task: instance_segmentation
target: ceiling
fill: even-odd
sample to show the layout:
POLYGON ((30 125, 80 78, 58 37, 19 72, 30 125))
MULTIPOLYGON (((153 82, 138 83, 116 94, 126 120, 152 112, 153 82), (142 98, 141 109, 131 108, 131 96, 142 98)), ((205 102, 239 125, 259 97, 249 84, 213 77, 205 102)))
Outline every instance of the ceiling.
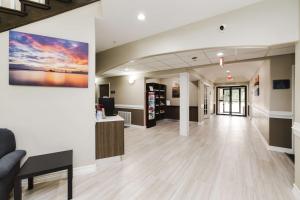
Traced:
POLYGON ((250 80, 255 74, 259 68, 263 65, 264 61, 265 60, 257 60, 259 61, 254 61, 244 62, 234 63, 226 65, 222 68, 221 69, 219 65, 216 65, 208 67, 195 69, 196 72, 200 74, 208 80, 209 80, 214 83, 223 83, 227 82, 226 76, 227 72, 229 69, 231 76, 232 74, 233 80, 229 82, 246 82, 250 80))
MULTIPOLYGON (((250 75, 248 74, 254 72, 249 69, 249 73, 246 69, 244 70, 239 70, 240 68, 244 68, 254 64, 259 64, 254 62, 249 62, 249 65, 229 64, 228 63, 236 62, 260 58, 265 58, 269 56, 281 55, 295 53, 295 46, 292 42, 288 44, 277 45, 266 47, 239 47, 217 48, 204 49, 198 50, 194 50, 182 52, 178 52, 167 54, 154 56, 136 60, 119 66, 104 73, 105 77, 114 76, 129 75, 135 73, 147 73, 178 69, 184 68, 195 69, 199 68, 204 68, 202 72, 202 69, 197 70, 200 74, 204 73, 211 68, 221 69, 218 65, 216 66, 219 62, 219 57, 216 55, 220 52, 224 53, 225 68, 232 66, 233 68, 231 72, 233 76, 243 77, 249 80, 250 75)), ((217 81, 217 77, 211 77, 212 81, 217 81)), ((225 77, 224 72, 222 77, 225 77)))
POLYGON ((102 18, 96 20, 96 46, 97 52, 102 51, 117 46, 140 39, 185 25, 199 21, 210 17, 225 13, 260 1, 260 0, 209 0, 102 0, 102 18), (142 22, 137 20, 137 15, 141 12, 146 15, 146 20, 142 22))

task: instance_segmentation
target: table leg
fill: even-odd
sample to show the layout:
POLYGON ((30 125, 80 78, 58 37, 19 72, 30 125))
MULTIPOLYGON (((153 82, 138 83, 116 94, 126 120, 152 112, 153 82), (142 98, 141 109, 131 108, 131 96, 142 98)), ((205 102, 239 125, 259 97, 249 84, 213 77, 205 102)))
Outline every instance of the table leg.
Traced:
POLYGON ((31 177, 29 178, 28 179, 28 190, 32 190, 34 186, 34 179, 35 178, 31 177))
POLYGON ((17 178, 16 178, 14 182, 14 200, 22 200, 22 194, 21 183, 21 179, 17 178))
POLYGON ((72 199, 73 193, 73 167, 70 167, 68 170, 68 198, 69 200, 72 199))

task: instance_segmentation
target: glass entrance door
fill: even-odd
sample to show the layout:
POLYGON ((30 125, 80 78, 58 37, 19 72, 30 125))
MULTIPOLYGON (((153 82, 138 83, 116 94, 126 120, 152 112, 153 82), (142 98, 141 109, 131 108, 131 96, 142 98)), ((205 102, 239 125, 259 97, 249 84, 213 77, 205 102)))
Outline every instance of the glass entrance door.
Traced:
POLYGON ((231 89, 232 95, 231 93, 232 110, 231 110, 233 114, 239 114, 241 111, 241 89, 239 88, 233 88, 231 89))
POLYGON ((217 87, 217 114, 222 115, 247 116, 246 115, 247 111, 246 104, 247 99, 246 94, 246 86, 231 86, 229 87, 217 87))

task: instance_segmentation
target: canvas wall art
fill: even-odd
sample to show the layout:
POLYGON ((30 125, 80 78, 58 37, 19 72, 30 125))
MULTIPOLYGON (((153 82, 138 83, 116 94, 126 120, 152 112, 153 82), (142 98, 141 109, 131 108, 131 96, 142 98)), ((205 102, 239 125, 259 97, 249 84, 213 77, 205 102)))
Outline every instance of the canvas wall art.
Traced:
POLYGON ((12 85, 46 86, 59 87, 67 87, 88 88, 88 44, 86 43, 37 35, 19 32, 10 31, 9 36, 9 84, 12 85))
POLYGON ((172 85, 172 98, 180 98, 180 88, 179 84, 174 82, 172 85))
POLYGON ((259 96, 260 94, 260 79, 259 75, 257 75, 254 81, 254 94, 255 96, 259 96))

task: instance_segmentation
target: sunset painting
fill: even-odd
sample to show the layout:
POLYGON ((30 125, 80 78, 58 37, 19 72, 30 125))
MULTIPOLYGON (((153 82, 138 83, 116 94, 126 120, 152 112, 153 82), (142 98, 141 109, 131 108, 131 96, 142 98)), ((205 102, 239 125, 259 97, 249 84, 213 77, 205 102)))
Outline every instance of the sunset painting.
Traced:
POLYGON ((73 41, 25 33, 10 31, 9 36, 9 81, 10 85, 48 86, 59 87, 69 87, 88 88, 88 44, 80 42, 73 41))

